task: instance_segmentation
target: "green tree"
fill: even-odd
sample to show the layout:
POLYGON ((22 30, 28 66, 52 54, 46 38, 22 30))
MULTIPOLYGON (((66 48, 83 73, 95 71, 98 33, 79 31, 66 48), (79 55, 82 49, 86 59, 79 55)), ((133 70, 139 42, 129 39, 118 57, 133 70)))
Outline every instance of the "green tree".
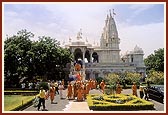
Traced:
POLYGON ((11 36, 13 37, 8 37, 4 42, 4 68, 5 82, 7 86, 13 85, 17 86, 21 78, 26 77, 26 73, 28 72, 29 64, 29 58, 27 58, 27 54, 28 52, 31 48, 31 43, 32 43, 30 39, 32 37, 34 37, 34 34, 30 32, 27 32, 27 30, 22 30, 18 32, 17 35, 11 36))
POLYGON ((32 65, 34 72, 35 70, 36 75, 43 76, 43 79, 62 79, 64 78, 60 78, 60 71, 63 75, 64 73, 64 72, 63 68, 66 67, 66 64, 71 62, 70 61, 72 60, 70 51, 67 49, 61 48, 59 45, 61 44, 58 41, 53 38, 44 36, 40 37, 39 36, 39 41, 34 42, 34 43, 30 52, 28 53, 33 56, 29 56, 32 57, 32 65))
POLYGON ((38 41, 31 41, 30 38, 35 36, 34 35, 34 34, 25 30, 21 30, 15 35, 11 37, 6 38, 4 42, 4 64, 5 86, 12 87, 18 87, 20 79, 27 78, 27 80, 31 80, 36 76, 40 76, 40 78, 46 79, 50 79, 54 80, 57 79, 61 79, 65 78, 62 75, 63 78, 59 78, 60 76, 60 72, 64 75, 65 75, 65 70, 66 64, 71 62, 70 61, 72 60, 72 56, 71 52, 67 49, 61 48, 59 43, 56 39, 49 37, 44 36, 40 37, 38 41))
POLYGON ((59 61, 57 57, 59 56, 57 49, 59 48, 59 42, 56 40, 50 37, 41 36, 43 37, 39 37, 39 40, 35 42, 34 43, 31 50, 30 49, 30 54, 32 58, 32 65, 36 75, 41 76, 45 79, 49 78, 50 80, 53 76, 54 73, 55 75, 56 64, 57 66, 59 61))
POLYGON ((148 82, 153 83, 159 85, 164 85, 164 73, 163 72, 159 72, 154 70, 150 70, 147 78, 146 77, 146 81, 150 81, 148 82))
POLYGON ((164 48, 160 48, 160 49, 154 51, 154 54, 149 55, 144 61, 145 64, 147 68, 147 72, 149 72, 149 70, 153 70, 152 69, 156 71, 160 71, 164 72, 164 48))
POLYGON ((109 90, 106 91, 107 94, 114 94, 114 92, 116 88, 116 83, 119 82, 119 75, 115 73, 109 73, 111 74, 106 74, 108 75, 104 77, 106 78, 103 79, 105 79, 105 83, 108 85, 106 86, 109 90))
POLYGON ((107 74, 104 78, 107 85, 108 83, 110 87, 114 87, 119 80, 119 75, 118 75, 114 73, 109 73, 111 74, 107 74))
POLYGON ((136 82, 136 84, 139 84, 141 77, 140 73, 130 72, 126 72, 125 75, 125 80, 126 80, 128 84, 133 84, 131 83, 136 82))

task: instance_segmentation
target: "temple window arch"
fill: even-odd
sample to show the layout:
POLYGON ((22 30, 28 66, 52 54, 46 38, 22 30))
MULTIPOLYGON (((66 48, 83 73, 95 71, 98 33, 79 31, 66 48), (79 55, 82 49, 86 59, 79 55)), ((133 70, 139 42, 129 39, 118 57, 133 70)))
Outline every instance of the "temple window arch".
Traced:
POLYGON ((83 60, 83 54, 81 49, 80 48, 76 48, 74 52, 74 59, 77 63, 78 60, 83 60))
POLYGON ((90 61, 90 54, 89 50, 86 50, 85 55, 85 57, 88 63, 90 63, 91 59, 90 61))
POLYGON ((99 61, 99 57, 97 53, 95 52, 94 51, 92 55, 93 61, 93 63, 98 63, 99 61))

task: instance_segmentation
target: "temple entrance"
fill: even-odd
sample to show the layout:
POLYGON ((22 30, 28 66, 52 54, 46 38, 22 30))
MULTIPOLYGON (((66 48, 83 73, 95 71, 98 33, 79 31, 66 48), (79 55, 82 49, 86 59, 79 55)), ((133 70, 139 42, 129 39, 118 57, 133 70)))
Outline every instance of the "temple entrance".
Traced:
POLYGON ((90 78, 90 73, 88 73, 90 72, 86 73, 86 78, 84 79, 89 80, 90 78))
POLYGON ((74 63, 74 67, 77 63, 78 64, 82 65, 80 66, 83 67, 83 56, 82 52, 80 48, 76 48, 78 49, 75 49, 74 56, 74 60, 75 58, 74 63))
POLYGON ((83 60, 83 56, 82 52, 80 48, 76 48, 78 49, 75 49, 74 54, 74 58, 76 62, 79 60, 83 60))
POLYGON ((93 59, 93 63, 98 63, 99 62, 98 58, 98 55, 95 51, 92 55, 93 59))
POLYGON ((88 50, 85 52, 85 57, 87 61, 87 63, 90 63, 91 59, 90 61, 90 54, 88 50))
POLYGON ((84 56, 84 55, 81 49, 79 48, 77 48, 75 49, 73 55, 74 53, 74 66, 73 66, 71 75, 77 76, 75 78, 75 79, 80 80, 85 80, 86 74, 85 76, 85 71, 84 60, 83 62, 84 58, 83 60, 84 56))

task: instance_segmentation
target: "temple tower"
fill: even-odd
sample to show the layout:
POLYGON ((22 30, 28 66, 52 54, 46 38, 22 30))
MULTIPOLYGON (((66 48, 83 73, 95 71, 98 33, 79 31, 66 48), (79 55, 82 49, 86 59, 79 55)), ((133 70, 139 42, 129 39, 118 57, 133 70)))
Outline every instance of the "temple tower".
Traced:
POLYGON ((100 52, 99 59, 100 63, 119 63, 120 61, 120 55, 119 57, 120 50, 119 48, 120 40, 118 36, 118 32, 116 26, 114 18, 114 14, 115 14, 113 10, 113 17, 110 10, 110 14, 108 15, 107 13, 107 17, 105 21, 105 25, 103 29, 103 31, 100 42, 100 48, 104 50, 103 52, 100 52))

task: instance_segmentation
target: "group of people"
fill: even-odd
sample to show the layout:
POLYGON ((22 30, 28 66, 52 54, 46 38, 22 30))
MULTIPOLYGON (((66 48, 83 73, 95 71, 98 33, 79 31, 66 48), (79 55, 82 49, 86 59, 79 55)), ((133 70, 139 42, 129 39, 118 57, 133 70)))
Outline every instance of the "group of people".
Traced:
MULTIPOLYGON (((139 89, 140 96, 141 100, 143 97, 146 101, 147 100, 149 99, 148 94, 148 86, 146 87, 140 86, 139 89)), ((137 93, 137 86, 135 82, 133 82, 133 84, 131 88, 132 90, 132 95, 138 96, 137 93)), ((116 94, 120 94, 122 90, 122 88, 119 82, 117 82, 116 85, 116 90, 115 88, 116 94)), ((104 92, 104 90, 106 86, 104 82, 104 80, 102 80, 101 84, 100 82, 100 87, 102 91, 103 94, 104 92)))
POLYGON ((75 80, 77 81, 72 82, 68 82, 67 93, 67 98, 70 99, 77 99, 77 101, 82 101, 86 99, 86 95, 90 93, 88 92, 92 89, 96 89, 97 83, 97 81, 95 80, 90 79, 89 81, 75 80))
MULTIPOLYGON (((100 86, 100 88, 103 94, 106 93, 104 91, 106 87, 106 85, 104 81, 105 80, 102 80, 99 86, 100 86)), ((117 82, 115 92, 116 90, 116 94, 120 94, 122 90, 122 88, 119 82, 117 82)))
POLYGON ((42 103, 43 109, 44 111, 45 109, 45 100, 49 98, 50 96, 51 104, 53 104, 56 102, 53 102, 55 98, 56 94, 60 95, 60 99, 62 99, 66 98, 70 100, 70 99, 74 99, 78 101, 82 101, 86 99, 86 95, 90 93, 88 92, 93 89, 94 89, 98 88, 95 86, 97 86, 97 82, 98 81, 94 80, 91 79, 87 81, 77 80, 72 82, 68 82, 67 89, 67 93, 66 97, 63 98, 63 90, 65 89, 64 86, 64 80, 63 80, 59 83, 58 81, 54 82, 50 82, 49 80, 48 84, 49 90, 45 91, 43 87, 40 88, 39 94, 39 98, 38 109, 36 110, 39 110, 41 106, 42 103))
MULTIPOLYGON (((86 98, 87 94, 89 94, 90 90, 95 89, 96 89, 98 85, 100 89, 101 89, 102 93, 106 93, 104 92, 106 85, 103 79, 100 83, 99 85, 96 80, 91 79, 87 81, 78 80, 71 82, 73 81, 69 81, 67 87, 67 93, 65 98, 69 99, 76 99, 78 101, 84 101, 86 98)), ((42 86, 40 89, 39 95, 39 99, 38 110, 39 110, 42 102, 43 108, 44 111, 45 109, 45 100, 49 98, 50 96, 51 104, 55 103, 53 102, 56 95, 56 94, 60 95, 60 99, 63 99, 64 81, 63 79, 61 82, 55 81, 57 82, 50 82, 49 80, 48 84, 49 90, 45 91, 42 86)), ((145 93, 145 99, 148 100, 147 92, 147 88, 144 88, 140 86, 140 90, 139 88, 140 94, 140 98, 144 98, 143 97, 145 93)), ((117 82, 115 92, 116 90, 116 94, 120 94, 122 90, 122 88, 119 82, 117 82)), ((136 83, 133 83, 132 88, 132 94, 136 96, 137 96, 137 88, 136 83)))
POLYGON ((48 81, 48 90, 46 90, 42 87, 40 87, 39 96, 39 100, 38 104, 37 108, 38 106, 37 110, 39 111, 39 110, 41 106, 41 104, 42 102, 43 110, 45 110, 45 100, 46 100, 50 97, 51 104, 53 104, 57 102, 53 102, 55 98, 56 94, 60 95, 60 99, 63 99, 63 94, 64 84, 64 80, 60 81, 62 82, 55 81, 57 82, 51 81, 53 82, 48 81))
MULTIPOLYGON (((148 100, 149 99, 148 94, 148 86, 146 87, 144 87, 140 85, 139 90, 140 97, 141 99, 145 98, 143 99, 148 100)), ((135 81, 132 86, 132 89, 133 95, 137 96, 137 87, 135 81)))

